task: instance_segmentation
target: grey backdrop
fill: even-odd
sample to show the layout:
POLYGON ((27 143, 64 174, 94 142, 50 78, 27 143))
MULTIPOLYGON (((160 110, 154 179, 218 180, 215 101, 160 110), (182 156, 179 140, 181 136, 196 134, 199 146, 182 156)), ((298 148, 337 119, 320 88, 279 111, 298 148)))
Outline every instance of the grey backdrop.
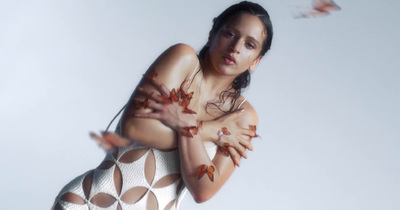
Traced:
MULTIPOLYGON (((190 196, 185 197, 181 209, 200 209, 351 210, 400 209, 400 166, 399 162, 400 118, 399 79, 400 59, 399 2, 394 0, 368 0, 336 1, 344 9, 326 17, 315 19, 293 19, 291 15, 299 6, 309 6, 310 0, 265 0, 260 2, 270 13, 276 31, 272 48, 253 74, 251 86, 245 95, 257 110, 260 119, 258 131, 262 138, 253 140, 255 149, 236 171, 216 196, 204 204, 196 205, 190 196)), ((71 179, 99 164, 105 154, 88 136, 89 131, 104 130, 109 121, 127 100, 143 73, 155 58, 170 45, 181 42, 188 44, 199 50, 206 42, 212 19, 235 1, 224 0, 174 1, 93 0, 89 1, 12 1, 0 0, 0 128, 1 132, 0 161, 0 205, 2 209, 49 209, 57 193, 71 179)))

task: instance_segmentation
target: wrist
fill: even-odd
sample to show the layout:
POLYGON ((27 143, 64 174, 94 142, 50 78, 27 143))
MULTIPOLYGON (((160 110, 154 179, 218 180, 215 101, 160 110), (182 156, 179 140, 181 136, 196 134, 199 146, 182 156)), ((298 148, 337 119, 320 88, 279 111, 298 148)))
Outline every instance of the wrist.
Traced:
POLYGON ((196 125, 191 125, 183 127, 184 128, 180 130, 182 131, 177 131, 179 132, 184 136, 193 138, 194 135, 197 135, 202 131, 203 121, 201 121, 196 125))
POLYGON ((202 131, 200 134, 203 140, 204 139, 206 141, 210 141, 215 142, 219 140, 218 131, 220 130, 217 123, 214 121, 204 121, 202 124, 202 131))

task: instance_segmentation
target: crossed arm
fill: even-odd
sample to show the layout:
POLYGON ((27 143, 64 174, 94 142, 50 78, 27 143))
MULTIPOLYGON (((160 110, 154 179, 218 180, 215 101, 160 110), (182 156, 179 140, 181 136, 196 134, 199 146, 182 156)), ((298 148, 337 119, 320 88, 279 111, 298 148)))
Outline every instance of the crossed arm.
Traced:
MULTIPOLYGON (((257 125, 257 117, 254 110, 247 101, 243 106, 243 111, 237 111, 212 120, 202 122, 202 128, 194 115, 182 112, 183 108, 176 103, 165 104, 164 99, 169 97, 170 89, 181 86, 181 82, 187 80, 197 62, 197 56, 191 48, 185 45, 176 45, 169 49, 159 57, 146 74, 147 79, 142 81, 138 90, 131 98, 126 112, 123 117, 123 137, 138 140, 142 144, 160 149, 168 149, 179 147, 182 177, 187 187, 197 202, 204 202, 213 196, 222 186, 234 170, 235 165, 239 165, 241 155, 246 157, 245 148, 252 149, 250 139, 256 133, 249 129, 249 125, 257 125), (220 149, 212 160, 208 157, 203 141, 212 141, 219 145, 220 149), (224 136, 221 142, 220 130, 225 126, 232 134, 224 136), (197 129, 195 132, 188 128, 197 129), (188 130, 192 136, 187 135, 188 130), (226 155, 231 155, 231 159, 226 155)), ((114 147, 112 142, 126 144, 130 142, 111 134, 107 134, 102 137, 95 136, 100 142, 111 144, 110 148, 114 147)))

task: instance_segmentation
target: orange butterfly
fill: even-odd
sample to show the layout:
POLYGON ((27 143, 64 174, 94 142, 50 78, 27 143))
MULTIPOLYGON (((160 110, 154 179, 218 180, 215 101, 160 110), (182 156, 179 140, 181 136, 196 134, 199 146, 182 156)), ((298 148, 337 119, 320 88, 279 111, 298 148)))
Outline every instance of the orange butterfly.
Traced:
POLYGON ((184 130, 182 135, 190 137, 193 137, 193 135, 197 135, 198 131, 198 127, 196 126, 190 126, 182 128, 184 129, 184 130))
POLYGON ((196 114, 196 112, 192 110, 187 108, 188 107, 185 107, 182 112, 186 114, 196 114))
POLYGON ((158 73, 153 69, 150 73, 150 78, 154 78, 158 76, 158 73))
POLYGON ((305 11, 300 11, 296 12, 299 14, 294 14, 294 17, 297 18, 306 18, 317 17, 321 17, 329 15, 332 11, 336 11, 341 10, 341 7, 338 5, 332 0, 313 0, 312 3, 312 7, 310 8, 302 9, 305 11))
POLYGON ((208 166, 204 164, 199 167, 200 171, 198 176, 198 180, 199 179, 204 176, 205 173, 207 173, 207 175, 212 182, 214 181, 214 175, 213 173, 215 170, 214 166, 210 165, 208 166))
POLYGON ((192 132, 191 134, 190 130, 184 130, 182 134, 183 136, 192 137, 193 137, 192 132))
POLYGON ((170 98, 172 102, 177 102, 179 99, 179 97, 174 87, 170 93, 170 98))
POLYGON ((224 144, 223 146, 219 146, 218 149, 220 151, 226 156, 229 157, 229 150, 228 148, 232 146, 228 143, 224 143, 224 144))
POLYGON ((194 93, 195 92, 192 92, 188 94, 187 95, 183 89, 180 89, 180 95, 181 99, 186 100, 187 99, 191 99, 194 93))
MULTIPOLYGON (((256 125, 249 125, 250 130, 254 132, 256 132, 256 125)), ((260 136, 256 134, 252 137, 258 137, 260 136)))
POLYGON ((161 96, 162 99, 165 104, 171 104, 172 102, 176 102, 180 99, 179 98, 176 92, 175 88, 170 92, 170 96, 169 97, 163 96, 161 96))
POLYGON ((134 106, 136 109, 140 109, 141 107, 146 108, 148 107, 148 98, 147 98, 143 101, 141 101, 137 99, 134 99, 134 106))
POLYGON ((194 93, 195 92, 192 92, 188 94, 187 95, 183 89, 180 89, 180 95, 181 101, 179 101, 179 105, 182 107, 186 108, 190 104, 190 100, 191 100, 194 93))
POLYGON ((162 100, 163 100, 164 104, 172 104, 172 102, 170 98, 165 96, 161 96, 162 100))
POLYGON ((221 128, 222 133, 225 135, 230 135, 231 134, 226 127, 222 127, 224 128, 221 128))

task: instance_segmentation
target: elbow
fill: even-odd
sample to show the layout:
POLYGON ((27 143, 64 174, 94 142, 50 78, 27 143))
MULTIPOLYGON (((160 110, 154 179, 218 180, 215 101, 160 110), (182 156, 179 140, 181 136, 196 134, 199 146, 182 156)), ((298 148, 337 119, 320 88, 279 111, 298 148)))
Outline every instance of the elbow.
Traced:
POLYGON ((213 196, 206 192, 199 192, 197 193, 196 193, 192 195, 196 203, 202 203, 207 201, 213 196))
POLYGON ((195 202, 199 204, 204 202, 210 199, 205 196, 194 196, 194 198, 195 202))

